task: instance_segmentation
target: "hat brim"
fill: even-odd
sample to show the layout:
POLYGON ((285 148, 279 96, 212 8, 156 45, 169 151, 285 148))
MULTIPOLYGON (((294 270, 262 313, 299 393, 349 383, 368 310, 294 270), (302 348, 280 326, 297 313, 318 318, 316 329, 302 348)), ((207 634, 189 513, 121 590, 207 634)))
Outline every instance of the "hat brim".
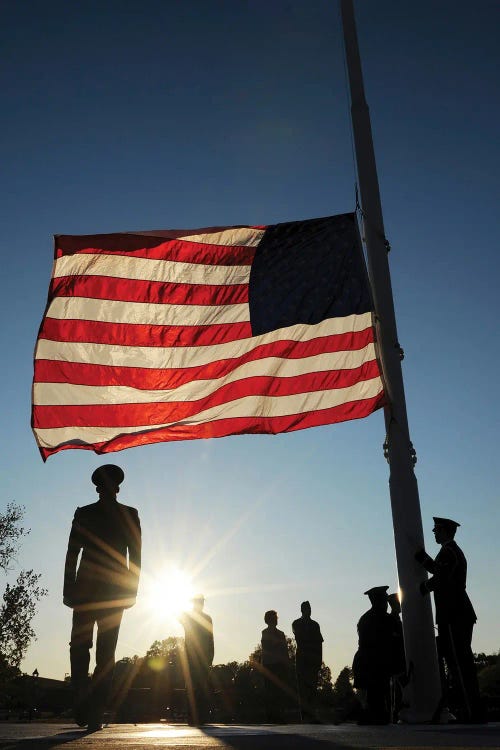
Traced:
POLYGON ((91 477, 92 483, 97 486, 111 483, 118 486, 124 481, 124 471, 117 465, 110 464, 98 467, 93 473, 91 477))

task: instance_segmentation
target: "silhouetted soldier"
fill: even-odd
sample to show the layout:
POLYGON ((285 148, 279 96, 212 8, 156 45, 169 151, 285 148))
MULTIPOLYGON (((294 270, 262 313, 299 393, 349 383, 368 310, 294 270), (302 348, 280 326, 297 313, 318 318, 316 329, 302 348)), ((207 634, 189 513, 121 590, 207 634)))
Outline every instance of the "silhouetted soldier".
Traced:
POLYGON ((301 716, 303 721, 315 721, 317 718, 315 714, 317 688, 319 671, 322 663, 322 647, 323 639, 319 624, 311 618, 311 604, 306 601, 301 604, 302 616, 291 623, 297 646, 296 655, 296 670, 301 716))
POLYGON ((211 617, 203 611, 205 599, 200 595, 193 598, 193 608, 191 612, 182 613, 181 622, 184 628, 185 636, 186 671, 185 678, 188 697, 188 720, 191 725, 205 724, 209 717, 210 707, 210 668, 213 662, 214 652, 213 623, 211 617))
POLYGON ((120 467, 111 464, 96 468, 91 478, 100 497, 96 503, 77 508, 71 529, 65 563, 63 601, 73 612, 70 648, 71 678, 75 696, 75 720, 81 725, 88 723, 89 731, 101 728, 102 717, 112 680, 118 635, 124 609, 132 606, 136 599, 141 563, 141 529, 137 510, 117 502, 116 497, 125 475, 120 467), (97 624, 96 665, 90 685, 88 679, 94 624, 97 624), (81 550, 82 555, 77 571, 77 560, 81 550))
POLYGON ((273 723, 280 723, 283 719, 286 697, 290 694, 289 679, 289 660, 287 643, 285 633, 277 628, 278 618, 277 612, 269 609, 264 616, 264 620, 267 626, 262 632, 261 640, 262 652, 262 663, 264 678, 264 686, 267 720, 273 723))
POLYGON ((435 541, 442 546, 434 560, 421 548, 414 557, 433 575, 429 580, 422 582, 420 589, 423 595, 433 590, 438 631, 437 645, 440 663, 443 693, 446 694, 446 682, 443 666, 443 659, 446 664, 452 680, 460 720, 470 722, 482 722, 484 718, 471 646, 473 627, 477 619, 472 605, 466 591, 467 563, 463 552, 454 540, 457 528, 460 524, 450 519, 433 517, 435 541))
POLYGON ((393 632, 392 638, 391 661, 391 720, 396 721, 402 705, 403 697, 403 687, 407 685, 406 665, 404 645, 403 629, 400 615, 401 611, 401 606, 399 596, 396 592, 388 595, 388 602, 390 609, 389 614, 392 620, 393 632))
POLYGON ((388 723, 390 715, 390 684, 393 637, 393 622, 391 617, 387 612, 387 594, 388 586, 378 586, 363 592, 369 597, 372 607, 363 614, 358 623, 358 650, 355 655, 353 663, 354 687, 365 692, 365 711, 360 723, 373 724, 383 724, 388 723))

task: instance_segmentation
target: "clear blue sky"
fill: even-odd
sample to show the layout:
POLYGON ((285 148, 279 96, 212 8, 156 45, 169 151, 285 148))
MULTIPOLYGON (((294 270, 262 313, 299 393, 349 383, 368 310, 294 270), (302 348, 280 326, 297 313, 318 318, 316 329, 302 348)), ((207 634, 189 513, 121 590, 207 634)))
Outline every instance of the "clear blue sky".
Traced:
MULTIPOLYGON (((57 678, 69 671, 68 646, 71 612, 62 605, 62 572, 68 532, 75 507, 95 500, 90 474, 103 460, 86 451, 66 451, 42 463, 29 426, 33 347, 45 303, 52 262, 52 235, 234 224, 266 224, 354 210, 354 171, 338 9, 335 0, 183 0, 87 0, 83 3, 27 1, 3 3, 0 13, 1 67, 2 259, 2 506, 11 500, 26 505, 30 531, 18 564, 40 571, 49 590, 34 623, 39 639, 30 649, 22 668, 57 678)), ((404 372, 411 435, 418 454, 417 475, 428 551, 437 552, 431 531, 433 514, 456 518, 462 525, 458 538, 469 560, 469 591, 479 617, 472 647, 488 653, 500 649, 498 427, 498 286, 499 46, 499 2, 356 0, 360 44, 377 157, 400 340, 405 350, 404 372)), ((204 591, 215 624, 216 662, 245 659, 259 639, 265 609, 277 608, 280 626, 289 635, 301 601, 308 598, 325 637, 324 657, 334 674, 351 661, 356 647, 356 623, 368 603, 362 592, 373 585, 397 586, 382 412, 365 420, 278 436, 250 436, 149 446, 111 455, 127 472, 120 499, 139 508, 143 526, 145 583, 168 561, 194 574, 194 589, 204 591)), ((140 595, 137 606, 126 613, 116 655, 143 654, 152 641, 178 632, 172 622, 160 619, 140 595)))

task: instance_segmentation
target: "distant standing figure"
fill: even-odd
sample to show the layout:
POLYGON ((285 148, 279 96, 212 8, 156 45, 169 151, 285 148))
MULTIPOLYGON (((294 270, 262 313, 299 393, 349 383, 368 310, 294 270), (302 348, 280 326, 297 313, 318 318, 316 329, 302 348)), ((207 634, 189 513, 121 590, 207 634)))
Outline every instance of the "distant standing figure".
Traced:
POLYGON ((387 594, 388 586, 377 586, 363 593, 369 597, 372 607, 362 615, 357 625, 359 644, 353 663, 354 687, 364 691, 366 704, 364 714, 360 723, 371 724, 385 724, 389 722, 390 714, 390 683, 393 634, 393 622, 391 617, 387 612, 387 594))
POLYGON ((391 717, 393 721, 397 721, 398 715, 403 703, 403 687, 405 687, 408 681, 406 670, 406 664, 404 644, 403 629, 400 613, 401 613, 401 606, 399 596, 396 592, 388 595, 388 602, 390 609, 389 615, 392 619, 393 629, 391 663, 391 717))
POLYGON ((100 499, 96 502, 76 509, 69 538, 65 564, 63 602, 73 609, 73 615, 70 646, 71 679, 75 697, 75 720, 81 725, 88 724, 89 730, 94 731, 102 727, 102 716, 110 690, 115 662, 115 653, 123 611, 135 604, 141 566, 141 530, 138 512, 135 508, 119 503, 116 498, 125 475, 120 467, 111 464, 101 466, 94 471, 91 478, 100 499), (88 679, 90 653, 93 643, 93 629, 97 623, 96 665, 90 685, 88 679), (82 554, 78 570, 77 563, 80 550, 82 554))
POLYGON ((205 601, 204 596, 200 595, 193 598, 193 610, 185 613, 180 618, 185 631, 186 675, 186 687, 188 694, 188 719, 190 724, 195 726, 206 723, 209 717, 210 709, 210 669, 214 656, 213 619, 203 611, 205 601))
POLYGON ((434 523, 433 531, 436 543, 442 546, 434 560, 421 548, 414 557, 434 576, 422 583, 420 588, 423 595, 433 590, 438 631, 437 642, 443 688, 443 693, 446 693, 446 683, 443 666, 445 661, 451 675, 459 720, 473 723, 482 722, 484 718, 471 646, 473 627, 477 618, 466 591, 467 563, 464 553, 454 540, 459 523, 447 518, 433 517, 434 523))
POLYGON ((391 674, 397 674, 406 673, 406 665, 404 643, 403 628, 401 618, 401 605, 398 593, 391 593, 387 598, 390 609, 389 614, 392 620, 393 629, 392 650, 392 663, 391 674))
POLYGON ((262 664, 264 675, 264 686, 267 720, 271 723, 278 723, 283 720, 286 698, 290 691, 289 684, 289 660, 285 633, 277 628, 278 618, 277 612, 269 609, 264 616, 264 620, 267 626, 262 632, 261 642, 262 650, 262 664))
POLYGON ((296 670, 301 716, 303 721, 311 722, 317 719, 315 712, 318 678, 322 662, 322 647, 323 639, 319 624, 311 618, 311 607, 309 600, 301 603, 302 616, 291 623, 297 646, 296 657, 296 670))

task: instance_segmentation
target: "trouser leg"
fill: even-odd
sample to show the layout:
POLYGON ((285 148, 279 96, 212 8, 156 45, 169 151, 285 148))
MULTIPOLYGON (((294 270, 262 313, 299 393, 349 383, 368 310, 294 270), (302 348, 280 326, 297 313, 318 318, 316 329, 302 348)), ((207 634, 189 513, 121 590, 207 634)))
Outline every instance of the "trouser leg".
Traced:
POLYGON ((92 610, 82 611, 74 610, 73 615, 70 645, 71 682, 74 696, 74 715, 76 722, 83 725, 87 722, 89 675, 90 653, 93 643, 93 631, 95 620, 95 614, 92 610))
POLYGON ((460 623, 451 623, 450 630, 454 655, 457 665, 456 669, 460 674, 460 680, 463 687, 463 692, 465 697, 466 713, 467 720, 483 719, 483 713, 482 702, 480 696, 476 670, 471 645, 472 638, 473 624, 464 625, 460 623))
POLYGON ((449 678, 446 671, 447 661, 447 637, 442 632, 443 628, 439 628, 439 633, 436 639, 436 643, 438 659, 438 664, 440 677, 442 697, 440 702, 442 707, 450 708, 450 691, 449 678))
POLYGON ((194 701, 196 706, 198 723, 205 723, 209 717, 209 691, 208 670, 205 665, 200 665, 194 674, 193 685, 194 701))
POLYGON ((302 721, 314 721, 316 718, 316 705, 317 683, 318 671, 314 668, 310 668, 306 667, 300 667, 297 671, 297 683, 302 721))
POLYGON ((188 700, 188 719, 190 724, 196 725, 205 723, 209 720, 212 706, 211 684, 210 673, 210 665, 200 659, 192 660, 187 662, 188 673, 185 680, 188 700))
POLYGON ((399 714, 403 704, 403 689, 401 683, 401 677, 398 675, 393 675, 390 682, 391 692, 391 703, 390 707, 391 719, 392 723, 397 723, 399 714))
POLYGON ((275 676, 270 669, 268 674, 264 679, 264 692, 265 700, 266 720, 270 723, 277 723, 281 721, 281 700, 280 689, 277 684, 275 676))
POLYGON ((380 723, 388 723, 390 716, 390 676, 384 676, 377 679, 370 680, 367 684, 367 692, 366 696, 367 704, 367 719, 375 724, 380 723))
POLYGON ((291 693, 288 680, 288 667, 280 663, 267 666, 265 683, 267 688, 266 691, 267 698, 266 703, 267 715, 270 722, 280 723, 284 720, 285 710, 291 693))
POLYGON ((297 683, 298 700, 299 704, 300 716, 302 721, 307 721, 308 717, 308 703, 306 695, 307 691, 303 672, 297 669, 296 673, 297 683))
POLYGON ((74 685, 79 685, 83 682, 87 682, 90 660, 90 650, 93 644, 93 629, 95 620, 94 613, 87 611, 81 611, 73 610, 73 616, 70 645, 71 680, 74 685))
POLYGON ((184 676, 186 695, 186 706, 188 723, 195 726, 198 722, 197 710, 193 682, 193 666, 192 661, 186 652, 182 665, 184 676))
POLYGON ((454 623, 444 623, 439 626, 439 640, 442 654, 451 677, 452 688, 450 692, 454 705, 453 710, 457 710, 461 720, 470 721, 477 706, 477 700, 471 693, 471 683, 477 685, 477 679, 472 674, 472 668, 475 672, 470 644, 472 633, 472 625, 470 628, 454 623))
POLYGON ((120 626, 123 614, 123 609, 109 609, 100 611, 97 620, 96 659, 96 665, 92 679, 92 687, 91 710, 94 723, 100 723, 109 696, 115 663, 115 654, 120 626))

